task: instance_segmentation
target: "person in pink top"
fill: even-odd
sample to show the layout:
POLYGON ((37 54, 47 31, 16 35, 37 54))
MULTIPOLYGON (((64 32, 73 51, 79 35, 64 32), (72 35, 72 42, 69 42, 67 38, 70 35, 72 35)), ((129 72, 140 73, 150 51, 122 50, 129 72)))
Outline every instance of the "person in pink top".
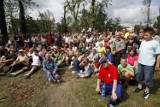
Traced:
POLYGON ((137 64, 138 56, 135 48, 131 48, 131 50, 129 52, 127 57, 128 63, 129 64, 133 66, 133 68, 136 68, 137 64))

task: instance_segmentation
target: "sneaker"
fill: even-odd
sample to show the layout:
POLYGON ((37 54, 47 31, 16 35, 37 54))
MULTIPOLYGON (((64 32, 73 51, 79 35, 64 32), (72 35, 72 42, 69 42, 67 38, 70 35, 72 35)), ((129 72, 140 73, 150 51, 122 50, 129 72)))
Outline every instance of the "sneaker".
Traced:
POLYGON ((30 78, 30 75, 26 75, 25 73, 24 78, 26 79, 30 78))
POLYGON ((108 104, 108 105, 104 107, 114 107, 114 105, 112 104, 108 104))
POLYGON ((18 75, 15 73, 10 73, 6 75, 9 77, 14 77, 18 75))
POLYGON ((141 91, 143 89, 141 89, 137 87, 138 88, 134 89, 134 93, 137 93, 141 91))
POLYGON ((151 93, 145 92, 144 91, 143 97, 144 99, 148 99, 150 94, 151 93))

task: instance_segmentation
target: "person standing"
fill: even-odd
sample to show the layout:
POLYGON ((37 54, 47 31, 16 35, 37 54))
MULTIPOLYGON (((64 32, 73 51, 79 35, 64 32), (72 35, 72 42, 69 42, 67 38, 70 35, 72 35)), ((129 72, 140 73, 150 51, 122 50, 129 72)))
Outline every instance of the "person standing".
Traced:
POLYGON ((144 29, 144 42, 143 40, 139 49, 138 67, 137 79, 138 83, 139 83, 137 88, 133 91, 136 93, 140 92, 142 89, 142 82, 144 82, 146 86, 143 96, 144 99, 148 99, 150 94, 150 88, 153 87, 153 78, 154 68, 156 57, 159 53, 160 55, 160 45, 157 41, 152 39, 152 38, 154 34, 154 29, 150 27, 148 27, 144 29))
POLYGON ((123 39, 121 39, 121 36, 119 32, 116 33, 116 38, 113 42, 113 44, 111 48, 112 56, 112 63, 116 66, 118 66, 120 63, 120 59, 122 56, 124 52, 125 48, 125 43, 123 39))

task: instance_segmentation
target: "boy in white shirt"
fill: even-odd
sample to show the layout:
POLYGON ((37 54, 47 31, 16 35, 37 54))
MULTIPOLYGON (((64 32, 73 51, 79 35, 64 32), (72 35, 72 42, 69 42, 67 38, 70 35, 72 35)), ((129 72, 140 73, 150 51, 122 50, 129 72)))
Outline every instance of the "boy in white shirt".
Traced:
POLYGON ((156 57, 156 55, 160 54, 160 45, 157 41, 152 39, 152 38, 154 34, 154 29, 150 27, 148 27, 144 29, 144 39, 146 40, 142 41, 141 45, 139 49, 138 68, 137 79, 138 83, 139 83, 137 88, 133 91, 136 93, 137 93, 142 90, 142 82, 144 82, 146 86, 146 88, 144 92, 143 97, 144 99, 148 99, 148 98, 150 94, 150 88, 153 87, 153 78, 154 68, 156 57))

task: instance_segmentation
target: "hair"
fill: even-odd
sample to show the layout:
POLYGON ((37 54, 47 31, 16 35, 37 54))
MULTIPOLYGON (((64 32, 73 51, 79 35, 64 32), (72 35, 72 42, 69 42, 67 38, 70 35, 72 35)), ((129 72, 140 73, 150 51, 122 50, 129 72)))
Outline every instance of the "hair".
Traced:
POLYGON ((120 60, 126 60, 128 59, 124 56, 122 56, 120 60))
POLYGON ((109 46, 108 46, 105 48, 110 50, 108 51, 111 52, 111 47, 109 46))
POLYGON ((155 33, 153 28, 151 27, 147 27, 144 29, 144 33, 148 33, 147 32, 151 34, 152 35, 155 33))
POLYGON ((133 50, 134 52, 134 56, 137 55, 137 52, 135 48, 133 46, 129 51, 128 49, 129 53, 133 50))

